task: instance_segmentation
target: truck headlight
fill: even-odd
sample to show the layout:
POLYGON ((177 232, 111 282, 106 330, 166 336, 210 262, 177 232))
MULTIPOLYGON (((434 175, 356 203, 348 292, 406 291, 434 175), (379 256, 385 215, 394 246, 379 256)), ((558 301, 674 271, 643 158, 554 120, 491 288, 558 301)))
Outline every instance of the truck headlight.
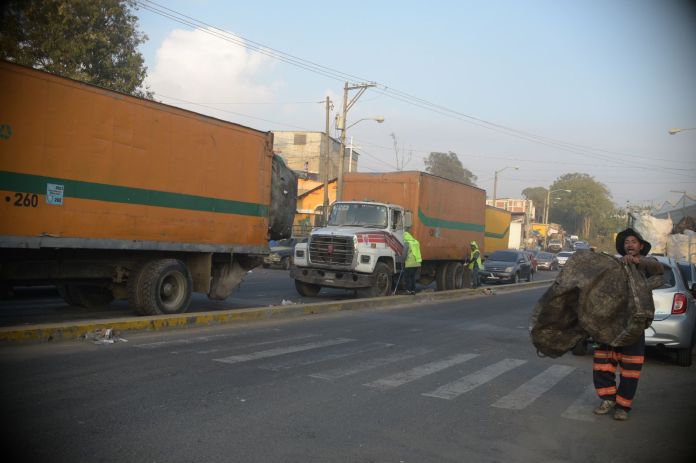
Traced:
POLYGON ((371 256, 369 255, 361 255, 360 258, 360 262, 363 264, 369 264, 370 262, 371 256))
POLYGON ((304 258, 305 253, 304 250, 296 250, 295 252, 295 256, 299 258, 304 258))

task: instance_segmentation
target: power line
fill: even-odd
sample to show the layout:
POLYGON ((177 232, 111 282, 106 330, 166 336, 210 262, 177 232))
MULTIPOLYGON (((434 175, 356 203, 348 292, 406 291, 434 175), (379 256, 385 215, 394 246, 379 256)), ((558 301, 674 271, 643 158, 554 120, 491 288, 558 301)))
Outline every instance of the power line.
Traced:
MULTIPOLYGON (((411 94, 395 89, 383 84, 377 83, 376 92, 405 103, 499 133, 575 154, 583 154, 591 158, 608 161, 615 160, 601 153, 624 157, 629 157, 633 160, 639 159, 651 161, 655 158, 644 157, 586 146, 555 139, 520 130, 473 116, 464 113, 429 101, 411 94)), ((237 45, 311 72, 339 81, 372 81, 367 79, 334 69, 278 50, 221 29, 166 7, 150 0, 138 0, 137 4, 144 9, 237 45)), ((661 159, 660 162, 679 163, 681 167, 670 168, 663 165, 643 164, 644 169, 680 171, 696 169, 684 169, 682 161, 667 160, 661 159)))

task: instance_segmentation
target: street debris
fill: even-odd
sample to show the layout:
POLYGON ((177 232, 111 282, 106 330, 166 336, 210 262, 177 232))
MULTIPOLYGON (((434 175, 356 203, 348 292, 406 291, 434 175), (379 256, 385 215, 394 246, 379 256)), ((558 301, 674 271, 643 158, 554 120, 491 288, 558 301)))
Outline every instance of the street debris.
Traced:
POLYGON ((84 340, 91 341, 95 344, 112 344, 116 342, 128 342, 127 340, 118 336, 120 333, 110 328, 106 329, 98 329, 94 331, 86 333, 83 336, 84 340))
POLYGON ((484 288, 482 291, 483 294, 488 295, 495 295, 495 292, 490 288, 484 288))
POLYGON ((281 305, 292 305, 296 303, 292 302, 294 301, 288 300, 283 299, 281 303, 281 305))

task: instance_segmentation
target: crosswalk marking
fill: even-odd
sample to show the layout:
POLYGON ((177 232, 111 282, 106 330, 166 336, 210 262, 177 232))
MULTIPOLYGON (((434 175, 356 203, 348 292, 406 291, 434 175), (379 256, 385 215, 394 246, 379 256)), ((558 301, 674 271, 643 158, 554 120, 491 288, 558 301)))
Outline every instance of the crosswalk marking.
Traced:
POLYGON ((214 361, 231 364, 254 360, 282 355, 297 352, 346 343, 355 341, 355 339, 343 338, 329 340, 292 346, 282 347, 245 354, 234 355, 226 357, 214 359, 214 361))
POLYGON ((594 422, 597 416, 593 414, 593 409, 599 402, 593 384, 589 384, 584 390, 581 396, 580 396, 560 415, 564 418, 582 421, 594 422))
POLYGON ((319 355, 313 358, 288 359, 284 361, 275 362, 259 366, 260 369, 276 371, 280 370, 309 365, 322 362, 340 359, 362 353, 395 346, 392 344, 379 342, 375 342, 364 345, 351 347, 334 353, 319 355))
MULTIPOLYGON (((245 348, 262 346, 272 344, 291 341, 297 341, 319 336, 315 334, 307 334, 309 335, 292 336, 276 338, 271 338, 273 339, 257 342, 243 344, 245 348)), ((192 352, 203 355, 212 354, 212 353, 229 351, 240 348, 238 346, 234 346, 232 347, 226 347, 201 350, 196 350, 192 349, 188 351, 184 350, 170 352, 173 354, 192 352)))
POLYGON ((330 370, 320 373, 310 374, 311 377, 328 380, 335 379, 351 375, 391 363, 421 355, 428 353, 430 350, 422 348, 416 348, 393 354, 387 356, 370 359, 346 368, 339 368, 330 370))
POLYGON ((511 393, 503 397, 491 405, 495 407, 520 410, 528 406, 538 398, 545 392, 550 389, 562 379, 573 371, 575 367, 560 365, 552 365, 543 372, 520 386, 511 393))
POLYGON ((513 369, 527 362, 526 360, 512 359, 505 359, 494 364, 487 366, 480 370, 451 383, 445 385, 431 392, 423 393, 424 396, 446 399, 453 399, 464 393, 468 392, 508 371, 513 369))
POLYGON ((425 364, 419 366, 407 371, 398 373, 375 381, 364 384, 364 386, 384 390, 397 387, 416 380, 428 375, 435 373, 450 367, 465 362, 478 356, 478 354, 457 354, 446 359, 425 364))

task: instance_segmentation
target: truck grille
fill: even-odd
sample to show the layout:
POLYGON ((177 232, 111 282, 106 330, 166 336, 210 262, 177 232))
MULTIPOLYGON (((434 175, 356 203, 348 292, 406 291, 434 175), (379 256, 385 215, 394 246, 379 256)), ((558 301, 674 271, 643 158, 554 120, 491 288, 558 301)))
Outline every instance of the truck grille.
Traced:
POLYGON ((309 246, 309 261, 315 264, 332 265, 348 267, 352 266, 354 252, 353 237, 333 236, 313 236, 310 241, 309 246))

